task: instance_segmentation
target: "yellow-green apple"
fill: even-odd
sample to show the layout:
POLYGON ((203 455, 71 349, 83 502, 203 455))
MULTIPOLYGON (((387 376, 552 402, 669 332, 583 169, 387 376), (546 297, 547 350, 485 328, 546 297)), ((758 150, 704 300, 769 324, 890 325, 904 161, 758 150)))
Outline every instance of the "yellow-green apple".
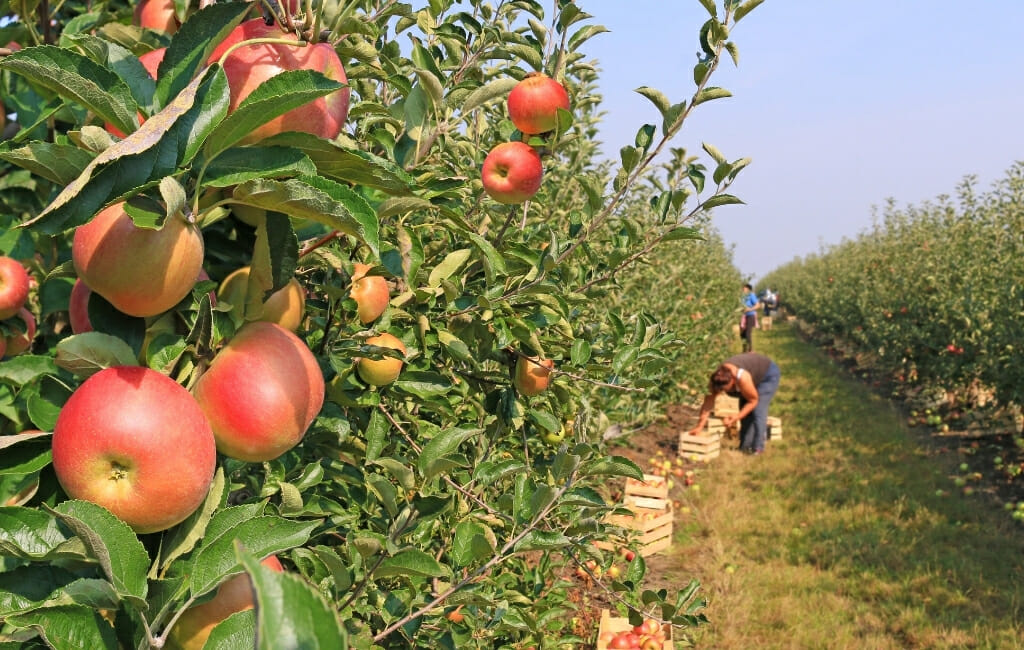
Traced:
MULTIPOLYGON (((201 650, 216 625, 232 614, 254 608, 254 603, 251 580, 246 572, 231 577, 219 586, 213 599, 191 607, 183 613, 168 635, 166 648, 170 650, 201 650)), ((262 561, 263 566, 282 573, 284 568, 276 556, 270 556, 262 561)))
POLYGON ((555 446, 559 445, 566 437, 566 427, 564 424, 558 432, 544 431, 541 435, 541 439, 548 444, 555 446))
POLYGON ((133 17, 134 24, 140 27, 162 31, 170 35, 175 33, 179 26, 175 10, 174 0, 141 0, 134 10, 133 17))
POLYGON ((531 73, 516 85, 509 94, 507 104, 510 118, 517 129, 526 134, 538 134, 552 131, 557 127, 558 121, 557 117, 558 109, 569 110, 570 100, 565 88, 558 82, 542 73, 531 73))
POLYGON ((515 204, 522 203, 534 196, 541 186, 543 171, 543 166, 539 154, 534 148, 523 142, 514 141, 502 143, 494 147, 487 155, 482 166, 481 178, 485 192, 494 200, 503 204, 515 204))
POLYGON ((247 266, 235 270, 223 280, 217 294, 218 298, 232 304, 232 314, 237 321, 245 320, 247 312, 251 314, 250 305, 257 305, 262 302, 262 311, 256 320, 276 323, 293 332, 298 330, 305 313, 305 293, 300 283, 294 278, 264 301, 262 301, 262 291, 258 283, 250 282, 251 267, 247 266))
POLYGON ((224 348, 220 350, 194 387, 194 396, 211 424, 219 451, 228 457, 251 462, 267 461, 278 457, 298 444, 322 407, 325 390, 323 376, 314 356, 305 343, 290 331, 274 323, 255 321, 243 325, 224 348))
MULTIPOLYGON (((245 21, 233 30, 215 49, 209 59, 209 63, 219 61, 229 48, 244 41, 270 38, 297 42, 295 46, 282 43, 261 43, 242 46, 232 51, 222 62, 230 92, 229 113, 234 111, 243 100, 263 82, 285 71, 306 69, 316 71, 335 81, 347 84, 347 78, 340 59, 332 46, 325 42, 302 45, 295 34, 283 31, 276 23, 268 26, 261 18, 245 21)), ((298 131, 310 133, 326 139, 333 139, 340 133, 348 116, 350 90, 347 86, 287 112, 255 129, 242 140, 243 144, 256 142, 272 135, 286 131, 298 131)))
POLYGON ((521 395, 534 396, 539 394, 548 388, 551 378, 551 372, 554 367, 554 361, 550 359, 541 360, 537 357, 524 357, 520 356, 517 362, 514 383, 517 390, 521 395))
POLYGON ((88 307, 89 299, 92 293, 88 286, 79 277, 73 285, 70 296, 69 307, 69 315, 70 325, 73 333, 76 334, 93 331, 88 313, 88 307))
POLYGON ((5 256, 0 256, 0 320, 4 320, 17 314, 24 305, 29 294, 30 282, 29 275, 24 266, 16 259, 5 256))
POLYGON ((72 257, 77 274, 89 288, 102 296, 121 312, 133 316, 145 317, 159 314, 173 307, 191 291, 202 268, 204 249, 201 231, 179 214, 168 217, 160 229, 139 228, 125 211, 123 202, 114 204, 100 211, 92 220, 76 229, 72 246, 72 257))
MULTIPOLYGON (((358 375, 367 383, 374 386, 383 386, 395 381, 401 372, 404 361, 393 357, 387 357, 377 360, 362 358, 356 359, 356 367, 358 375)), ((377 336, 366 338, 365 343, 369 345, 393 349, 398 351, 404 356, 408 350, 402 341, 390 333, 383 333, 377 336)))
MULTIPOLYGON (((166 47, 150 51, 139 56, 139 60, 151 78, 156 79, 159 66, 163 59, 166 53, 166 47)), ((116 127, 109 123, 104 123, 105 130, 118 137, 124 138, 126 134, 116 127)), ((145 119, 141 112, 138 112, 138 117, 140 125, 145 119)))
POLYGON ((13 334, 6 339, 6 349, 5 354, 12 357, 21 354, 30 348, 36 334, 36 321, 33 315, 28 309, 23 307, 19 311, 15 317, 23 322, 23 326, 17 326, 22 329, 21 333, 13 334))
POLYGON ((138 366, 119 366, 98 371, 77 388, 62 408, 56 422, 52 440, 53 467, 60 485, 71 498, 87 500, 106 508, 140 534, 162 531, 184 520, 204 502, 213 478, 216 462, 216 448, 210 425, 194 399, 182 386, 156 371, 138 366))
POLYGON ((365 275, 373 266, 356 262, 352 276, 352 286, 350 292, 350 297, 357 302, 357 312, 360 323, 369 324, 382 315, 386 309, 390 300, 388 284, 382 276, 369 276, 365 275))

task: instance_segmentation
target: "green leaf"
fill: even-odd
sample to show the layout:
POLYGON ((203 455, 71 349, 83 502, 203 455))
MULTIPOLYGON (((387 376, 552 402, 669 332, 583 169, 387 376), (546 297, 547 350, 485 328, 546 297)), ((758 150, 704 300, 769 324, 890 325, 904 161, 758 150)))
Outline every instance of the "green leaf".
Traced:
POLYGON ((227 484, 222 466, 218 465, 212 484, 203 505, 182 522, 173 528, 164 536, 161 566, 166 567, 179 558, 192 551, 203 538, 214 515, 225 500, 227 484))
POLYGON ((200 596, 211 591, 227 577, 239 572, 239 565, 233 551, 235 540, 239 541, 261 559, 307 543, 311 532, 319 526, 320 521, 298 522, 271 515, 264 515, 240 522, 211 539, 208 531, 207 539, 197 554, 189 580, 190 590, 193 596, 200 596))
POLYGON ((709 87, 702 90, 694 97, 693 104, 695 106, 702 103, 716 99, 729 97, 733 96, 731 92, 723 88, 715 87, 709 87))
POLYGON ((705 210, 724 205, 735 204, 743 204, 744 202, 739 198, 729 194, 719 194, 709 198, 708 200, 701 204, 701 208, 705 210))
POLYGON ((286 216, 277 212, 269 211, 256 230, 256 235, 249 279, 250 284, 254 283, 264 291, 265 295, 255 295, 257 305, 251 310, 254 315, 261 306, 262 300, 284 287, 294 278, 298 256, 298 240, 290 221, 286 216))
POLYGON ((471 437, 483 433, 482 429, 451 428, 441 431, 424 446, 417 462, 417 468, 425 481, 429 481, 437 474, 440 462, 444 458, 456 453, 460 445, 471 437))
POLYGON ((0 450, 4 450, 17 444, 51 436, 52 434, 48 432, 39 432, 37 433, 25 433, 0 436, 0 450))
POLYGON ((341 89, 344 85, 312 70, 291 70, 282 72, 266 80, 256 88, 215 128, 206 140, 205 151, 208 158, 213 159, 221 152, 250 135, 259 127, 284 113, 341 89))
POLYGON ((407 371, 402 374, 399 380, 395 381, 393 385, 397 389, 415 396, 421 399, 427 400, 445 395, 452 389, 452 384, 448 379, 439 373, 422 371, 407 371))
POLYGON ((204 650, 251 650, 256 647, 256 615, 253 609, 247 609, 232 614, 214 626, 203 647, 204 650))
POLYGON ((582 43, 599 34, 608 32, 608 29, 601 25, 587 25, 580 29, 570 37, 568 42, 569 50, 573 52, 577 51, 582 43))
POLYGON ((44 375, 56 375, 58 370, 56 365, 51 357, 38 355, 20 355, 0 363, 0 381, 18 386, 22 386, 35 380, 44 375))
POLYGON ((23 443, 3 452, 0 458, 0 476, 21 476, 37 472, 50 464, 52 460, 50 441, 46 439, 50 434, 20 434, 16 436, 0 436, 0 442, 9 437, 19 437, 23 443))
POLYGON ((38 509, 22 507, 0 507, 0 555, 30 560, 44 560, 69 540, 54 517, 38 509))
POLYGON ((435 287, 440 286, 441 282, 449 278, 460 270, 470 258, 472 251, 471 249, 458 249, 447 254, 443 260, 430 272, 428 279, 428 286, 435 287))
POLYGON ((103 369, 120 366, 138 366, 135 354, 131 347, 121 339, 101 332, 92 331, 71 336, 61 340, 56 347, 55 364, 77 376, 85 378, 103 369))
POLYGON ((219 155, 207 166, 203 181, 204 185, 216 187, 228 187, 259 178, 282 178, 316 174, 317 168, 305 153, 298 149, 280 146, 261 146, 259 147, 237 147, 228 149, 219 155))
POLYGON ((244 543, 235 547, 235 563, 241 565, 250 577, 254 595, 256 616, 256 650, 275 650, 334 649, 343 650, 348 647, 347 634, 339 623, 338 614, 312 586, 308 584, 299 576, 284 572, 279 572, 262 565, 258 556, 244 551, 244 543))
POLYGON ((435 110, 441 107, 443 103, 444 88, 440 79, 427 69, 421 68, 415 68, 414 71, 421 87, 423 88, 425 95, 430 101, 435 110))
POLYGON ((379 189, 393 195, 407 194, 417 186, 415 179, 393 162, 368 152, 345 148, 334 142, 325 140, 310 134, 295 132, 286 132, 261 141, 261 146, 278 145, 295 148, 304 152, 313 162, 320 174, 345 181, 363 187, 379 189))
POLYGON ((686 102, 680 102, 669 107, 663 114, 663 122, 662 126, 664 135, 668 136, 674 132, 673 130, 678 127, 678 123, 683 114, 686 109, 686 102))
POLYGON ((430 555, 418 549, 411 548, 403 550, 392 556, 385 558, 374 573, 375 577, 424 577, 429 578, 449 576, 449 571, 430 555))
POLYGON ((59 185, 65 185, 73 181, 85 168, 93 158, 92 152, 70 145, 35 141, 17 148, 0 148, 0 159, 18 166, 59 185))
POLYGON ((488 527, 481 523, 473 521, 461 521, 455 528, 451 549, 451 557, 454 564, 461 566, 468 566, 478 561, 492 557, 495 553, 496 539, 494 532, 488 527))
POLYGON ((393 216, 424 210, 434 210, 435 206, 428 200, 417 196, 401 196, 387 199, 378 206, 376 212, 378 217, 382 219, 393 216))
POLYGON ((717 7, 714 0, 699 0, 708 13, 713 17, 717 17, 717 7))
POLYGON ((586 463, 580 468, 580 477, 589 476, 604 475, 621 476, 634 478, 639 480, 643 480, 643 472, 637 464, 628 458, 620 456, 611 456, 586 463))
POLYGON ((560 431, 563 425, 561 421, 551 413, 547 411, 543 411, 536 409, 531 409, 527 411, 527 417, 538 426, 546 431, 556 433, 560 431))
POLYGON ((69 527, 84 544, 90 555, 97 560, 118 594, 133 601, 136 607, 144 608, 148 587, 146 576, 149 564, 148 552, 130 527, 101 506, 81 500, 70 500, 59 504, 53 511, 56 517, 69 527))
POLYGON ((570 538, 560 532, 550 531, 532 530, 525 535, 515 546, 515 551, 518 553, 537 550, 548 551, 556 550, 570 546, 573 542, 570 538))
POLYGON ((589 342, 583 339, 576 339, 573 343, 571 350, 570 357, 573 364, 578 366, 582 366, 588 362, 591 356, 591 347, 589 342))
POLYGON ((671 106, 670 100, 660 91, 654 88, 644 86, 636 89, 635 91, 645 97, 653 103, 663 117, 669 110, 671 106))
POLYGON ((725 156, 713 145, 709 143, 702 143, 702 147, 707 154, 710 156, 719 164, 727 162, 725 156))
POLYGON ((137 105, 127 85, 115 73, 72 50, 46 45, 21 50, 0 59, 0 70, 7 69, 26 78, 33 83, 91 111, 123 132, 131 132, 137 128, 137 105))
POLYGON ((703 232, 697 228, 679 226, 673 228, 665 233, 662 238, 662 241, 691 240, 705 240, 703 232))
POLYGON ((374 409, 371 413, 365 432, 366 444, 366 457, 367 461, 373 461, 378 458, 386 446, 389 439, 390 430, 390 425, 387 419, 379 409, 374 409))
POLYGON ((18 567, 10 571, 0 572, 0 620, 12 615, 24 613, 40 607, 59 589, 75 580, 75 575, 61 568, 36 563, 25 566, 18 567))
POLYGON ((325 178, 313 176, 304 176, 299 178, 283 180, 257 179, 236 186, 232 196, 236 201, 252 206, 283 213, 293 217, 309 219, 358 238, 370 248, 374 255, 378 255, 379 240, 377 216, 367 202, 350 188, 325 178))
POLYGON ((765 0, 747 0, 734 11, 734 22, 739 22, 754 9, 761 4, 765 0))
POLYGON ((502 77, 478 88, 468 95, 462 105, 461 112, 466 114, 473 110, 494 99, 506 97, 509 92, 517 85, 518 80, 511 77, 502 77))
POLYGON ((30 628, 38 631, 49 647, 55 650, 81 650, 85 648, 95 649, 119 647, 112 625, 93 608, 76 605, 61 606, 36 610, 22 615, 14 616, 7 620, 7 624, 15 628, 30 628))

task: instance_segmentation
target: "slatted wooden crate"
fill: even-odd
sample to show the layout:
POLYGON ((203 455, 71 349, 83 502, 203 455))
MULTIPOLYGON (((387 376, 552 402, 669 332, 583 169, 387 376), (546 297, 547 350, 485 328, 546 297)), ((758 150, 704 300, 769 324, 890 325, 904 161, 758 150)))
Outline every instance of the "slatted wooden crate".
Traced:
MULTIPOLYGON (((596 650, 608 650, 608 642, 606 633, 615 633, 629 631, 633 627, 629 622, 628 618, 624 617, 612 616, 610 610, 603 609, 601 615, 598 632, 596 650)), ((671 625, 664 625, 665 639, 662 650, 673 650, 674 644, 671 625)))
MULTIPOLYGON (((645 508, 634 505, 626 505, 633 513, 629 515, 609 515, 606 520, 607 523, 633 531, 629 539, 638 543, 638 552, 645 557, 667 548, 671 545, 674 515, 670 506, 664 509, 655 509, 645 508)), ((598 547, 607 550, 613 550, 618 546, 604 542, 599 542, 598 547)))
POLYGON ((783 438, 783 428, 781 418, 772 416, 768 416, 767 420, 768 434, 768 439, 772 441, 781 441, 783 438))
POLYGON ((719 416, 735 414, 739 412, 739 399, 728 395, 724 393, 719 393, 715 399, 712 411, 712 415, 719 416))
POLYGON ((624 505, 656 510, 668 509, 669 503, 668 496, 669 492, 667 479, 661 476, 644 474, 643 481, 627 478, 624 490, 624 505))
POLYGON ((707 462, 719 456, 721 433, 710 433, 699 435, 690 435, 685 431, 680 433, 679 438, 678 452, 680 456, 688 460, 703 462, 707 462))
POLYGON ((760 318, 760 326, 762 330, 772 330, 772 324, 773 320, 771 316, 764 316, 760 318))

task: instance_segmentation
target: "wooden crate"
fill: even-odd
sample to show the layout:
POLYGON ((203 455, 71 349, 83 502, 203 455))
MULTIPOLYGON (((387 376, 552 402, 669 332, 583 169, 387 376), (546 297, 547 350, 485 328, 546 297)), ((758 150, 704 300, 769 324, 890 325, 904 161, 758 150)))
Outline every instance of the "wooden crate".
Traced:
POLYGON ((643 482, 632 478, 627 477, 624 492, 627 495, 649 497, 665 499, 668 497, 668 486, 666 477, 648 474, 643 474, 643 482))
MULTIPOLYGON (((644 558, 667 548, 671 545, 674 515, 671 508, 659 509, 644 508, 632 505, 626 505, 632 511, 632 515, 609 515, 606 519, 607 523, 632 531, 629 539, 639 544, 638 551, 644 558)), ((599 542, 597 547, 607 550, 615 550, 619 545, 603 542, 599 542)))
MULTIPOLYGON (((628 618, 624 617, 612 616, 610 610, 603 609, 601 615, 598 632, 596 650, 607 650, 609 644, 602 639, 606 632, 617 633, 631 630, 633 626, 629 623, 628 618)), ((662 650, 673 650, 674 644, 671 625, 664 624, 663 628, 665 632, 665 639, 662 650)))
POLYGON ((735 414, 739 412, 740 407, 738 398, 732 397, 724 393, 720 393, 716 396, 712 411, 712 414, 716 416, 735 414))
POLYGON ((768 416, 767 421, 768 439, 772 441, 781 441, 783 438, 783 426, 780 418, 772 416, 768 416))
POLYGON ((760 318, 760 326, 762 330, 772 330, 772 316, 764 316, 760 318))
POLYGON ((720 452, 720 444, 721 434, 717 433, 711 433, 704 435, 690 435, 684 431, 680 433, 679 437, 678 454, 685 459, 706 462, 718 457, 720 452))

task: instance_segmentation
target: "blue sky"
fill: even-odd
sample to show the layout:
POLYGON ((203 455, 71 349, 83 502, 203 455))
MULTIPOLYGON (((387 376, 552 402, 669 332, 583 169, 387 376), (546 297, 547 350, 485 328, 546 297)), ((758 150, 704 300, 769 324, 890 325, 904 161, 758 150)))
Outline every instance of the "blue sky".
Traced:
MULTIPOLYGON (((858 234, 872 225, 872 208, 893 197, 899 205, 917 204, 954 191, 965 175, 977 175, 980 189, 986 189, 1017 160, 1024 160, 1024 0, 929 0, 861 0, 854 2, 810 0, 767 0, 737 26, 732 35, 740 50, 740 66, 725 61, 711 83, 732 90, 733 97, 702 105, 674 144, 699 154, 702 141, 713 143, 730 159, 748 156, 754 160, 731 188, 748 205, 717 208, 714 221, 728 243, 735 245, 734 259, 741 272, 755 279, 781 264, 858 234)), ((655 108, 632 90, 645 84, 662 90, 674 103, 693 94, 692 68, 698 52, 697 31, 707 15, 697 0, 582 0, 580 6, 611 31, 590 40, 584 50, 600 62, 605 116, 600 136, 611 155, 631 140, 642 122, 660 123, 655 108)))

